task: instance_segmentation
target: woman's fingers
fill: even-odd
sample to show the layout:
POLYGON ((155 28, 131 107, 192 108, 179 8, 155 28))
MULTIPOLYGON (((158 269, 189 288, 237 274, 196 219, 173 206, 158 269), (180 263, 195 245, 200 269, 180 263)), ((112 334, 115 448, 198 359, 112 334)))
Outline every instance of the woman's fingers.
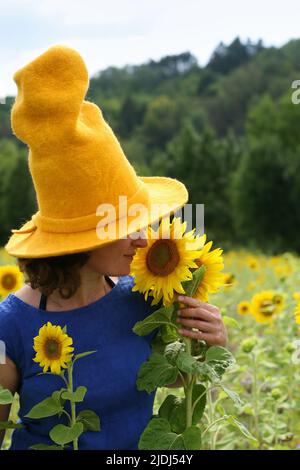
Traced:
POLYGON ((196 328, 203 332, 213 332, 215 331, 215 327, 214 325, 210 323, 205 321, 195 320, 184 318, 179 318, 175 321, 181 325, 192 328, 196 328))
POLYGON ((198 318, 204 320, 208 322, 213 322, 215 319, 211 311, 209 311, 203 308, 184 308, 179 310, 178 309, 178 314, 180 317, 189 318, 198 318))

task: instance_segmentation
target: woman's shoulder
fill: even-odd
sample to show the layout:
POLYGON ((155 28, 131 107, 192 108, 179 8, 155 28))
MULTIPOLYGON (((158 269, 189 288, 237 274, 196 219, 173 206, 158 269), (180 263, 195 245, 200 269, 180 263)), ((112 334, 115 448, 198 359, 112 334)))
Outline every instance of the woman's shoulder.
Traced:
POLYGON ((14 295, 24 302, 36 308, 38 308, 41 294, 40 293, 38 289, 32 289, 29 285, 25 285, 17 291, 14 292, 14 295))

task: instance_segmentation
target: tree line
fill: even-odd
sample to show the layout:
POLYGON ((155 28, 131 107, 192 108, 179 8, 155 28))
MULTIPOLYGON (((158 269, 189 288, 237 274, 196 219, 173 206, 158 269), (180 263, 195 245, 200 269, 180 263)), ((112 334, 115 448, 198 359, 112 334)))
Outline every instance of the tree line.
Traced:
MULTIPOLYGON (((298 203, 300 192, 299 176, 300 156, 298 124, 300 120, 300 106, 292 103, 292 82, 300 77, 300 40, 292 40, 280 48, 270 47, 266 48, 261 40, 256 43, 249 41, 243 43, 237 37, 230 45, 218 44, 206 66, 202 67, 190 52, 164 57, 158 60, 135 66, 109 67, 91 78, 87 99, 99 105, 105 118, 116 134, 126 155, 140 176, 171 176, 185 183, 189 191, 189 203, 205 205, 205 229, 207 236, 226 248, 246 247, 262 249, 270 253, 289 251, 300 252, 298 233, 300 226, 298 203)), ((27 148, 12 135, 10 124, 10 110, 15 97, 7 97, 5 104, 0 105, 0 245, 5 243, 12 228, 16 228, 38 209, 27 164, 27 148)))

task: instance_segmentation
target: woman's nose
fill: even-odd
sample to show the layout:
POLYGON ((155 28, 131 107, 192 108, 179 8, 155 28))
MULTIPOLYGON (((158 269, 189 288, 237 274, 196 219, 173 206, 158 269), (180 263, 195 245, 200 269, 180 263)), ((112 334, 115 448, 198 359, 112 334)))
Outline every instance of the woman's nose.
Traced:
POLYGON ((147 245, 147 240, 143 238, 138 238, 138 239, 133 241, 132 245, 136 247, 146 247, 147 245))
POLYGON ((147 242, 147 238, 145 236, 144 232, 139 232, 139 236, 135 239, 132 239, 132 243, 131 241, 132 246, 137 247, 146 247, 148 243, 147 242))

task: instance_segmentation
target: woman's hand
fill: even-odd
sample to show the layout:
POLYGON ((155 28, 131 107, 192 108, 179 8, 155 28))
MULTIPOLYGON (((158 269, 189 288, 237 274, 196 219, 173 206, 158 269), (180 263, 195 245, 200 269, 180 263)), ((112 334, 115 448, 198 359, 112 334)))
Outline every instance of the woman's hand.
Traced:
POLYGON ((228 340, 227 331, 218 307, 187 296, 178 296, 178 301, 184 304, 184 307, 180 307, 178 311, 178 319, 176 320, 183 329, 178 333, 188 337, 206 341, 211 346, 213 345, 226 346, 228 340), (186 328, 194 328, 199 330, 197 331, 193 331, 186 328))

